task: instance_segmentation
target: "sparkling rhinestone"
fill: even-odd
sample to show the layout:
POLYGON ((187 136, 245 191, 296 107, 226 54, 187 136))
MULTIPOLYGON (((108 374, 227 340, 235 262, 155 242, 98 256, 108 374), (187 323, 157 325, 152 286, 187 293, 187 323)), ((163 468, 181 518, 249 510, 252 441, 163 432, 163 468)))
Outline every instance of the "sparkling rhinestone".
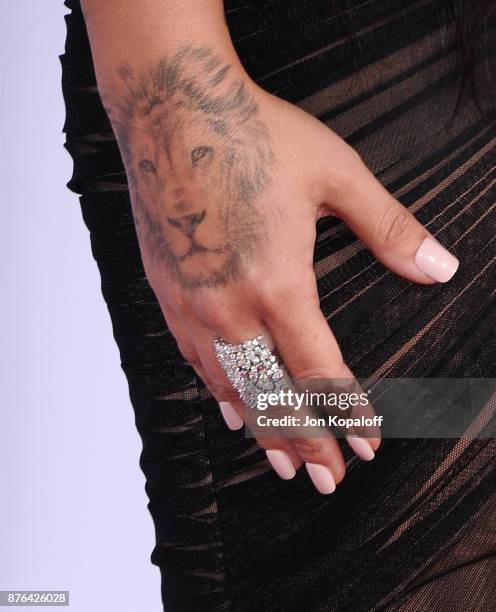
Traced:
POLYGON ((253 381, 254 380, 256 380, 259 374, 257 370, 257 369, 252 367, 248 373, 248 378, 253 381))
POLYGON ((245 355, 247 359, 248 359, 253 363, 255 363, 259 361, 259 359, 255 352, 252 350, 248 350, 245 355))

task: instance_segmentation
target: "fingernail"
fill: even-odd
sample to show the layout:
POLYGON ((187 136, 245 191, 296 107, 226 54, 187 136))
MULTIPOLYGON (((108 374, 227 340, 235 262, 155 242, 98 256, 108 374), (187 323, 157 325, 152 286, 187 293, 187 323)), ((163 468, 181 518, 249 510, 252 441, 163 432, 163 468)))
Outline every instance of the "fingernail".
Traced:
POLYGON ((420 246, 415 256, 415 262, 417 266, 421 271, 435 280, 442 283, 446 282, 452 278, 458 268, 459 260, 455 257, 433 238, 427 236, 420 246))
POLYGON ((244 423, 237 413, 233 408, 228 402, 219 402, 220 411, 227 425, 230 430, 238 430, 242 428, 244 423))
POLYGON ((347 443, 357 456, 366 461, 374 460, 375 454, 370 444, 364 439, 356 436, 346 436, 347 443))
POLYGON ((305 464, 308 473, 314 485, 319 492, 323 494, 329 494, 335 491, 336 485, 332 474, 328 468, 322 464, 310 463, 305 464))
POLYGON ((296 470, 292 460, 288 454, 282 450, 270 449, 266 451, 267 457, 273 468, 279 476, 281 478, 285 480, 291 479, 296 475, 296 470))

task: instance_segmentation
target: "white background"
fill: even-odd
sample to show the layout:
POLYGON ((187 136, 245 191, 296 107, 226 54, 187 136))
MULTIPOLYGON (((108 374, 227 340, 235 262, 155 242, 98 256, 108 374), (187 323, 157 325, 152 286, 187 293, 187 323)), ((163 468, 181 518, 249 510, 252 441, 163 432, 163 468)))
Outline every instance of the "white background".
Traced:
POLYGON ((63 15, 68 11, 60 1, 2 0, 0 35, 1 100, 0 197, 2 212, 0 321, 2 326, 0 377, 2 386, 0 418, 0 589, 62 589, 71 591, 71 610, 79 612, 153 612, 161 610, 159 571, 148 561, 154 542, 153 524, 146 507, 143 476, 138 465, 141 446, 105 303, 101 297, 99 273, 91 254, 88 234, 81 217, 78 197, 64 186, 72 174, 72 161, 63 147, 64 106, 61 89, 61 68, 58 56, 63 50, 66 31, 63 15))

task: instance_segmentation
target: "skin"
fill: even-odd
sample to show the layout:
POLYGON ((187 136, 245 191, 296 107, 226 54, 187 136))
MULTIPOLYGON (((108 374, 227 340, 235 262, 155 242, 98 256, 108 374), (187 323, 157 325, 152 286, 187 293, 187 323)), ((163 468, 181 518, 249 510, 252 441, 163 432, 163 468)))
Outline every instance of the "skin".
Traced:
POLYGON ((251 257, 264 236, 263 218, 256 204, 256 198, 268 187, 273 157, 267 128, 257 117, 257 105, 241 80, 229 78, 230 65, 224 63, 207 48, 186 47, 156 63, 144 74, 136 76, 127 65, 118 69, 127 93, 125 99, 106 103, 115 127, 126 166, 136 223, 143 248, 147 249, 148 255, 184 288, 225 286, 240 276, 242 263, 251 257))
MULTIPOLYGON (((312 265, 317 220, 326 215, 340 216, 386 267, 415 282, 429 284, 435 282, 416 267, 414 260, 416 250, 429 233, 374 177, 354 150, 326 126, 302 110, 262 90, 245 72, 232 46, 223 16, 222 3, 217 0, 190 1, 145 0, 138 2, 86 0, 82 3, 90 38, 99 91, 117 138, 127 172, 133 210, 145 271, 180 350, 218 401, 228 402, 245 421, 251 417, 216 359, 212 341, 219 336, 232 343, 263 334, 267 343, 278 350, 292 378, 353 378, 321 309, 312 265)), ((257 439, 264 448, 286 451, 298 469, 305 461, 326 466, 338 484, 345 476, 345 465, 339 444, 329 431, 316 438, 265 436, 257 439)), ((368 432, 368 442, 375 451, 380 445, 379 432, 368 432)))

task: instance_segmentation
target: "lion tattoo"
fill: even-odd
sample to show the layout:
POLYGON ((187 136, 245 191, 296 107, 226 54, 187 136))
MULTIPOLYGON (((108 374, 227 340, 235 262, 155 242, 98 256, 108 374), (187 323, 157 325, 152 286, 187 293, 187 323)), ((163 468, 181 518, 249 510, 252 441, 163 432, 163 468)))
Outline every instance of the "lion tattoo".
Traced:
POLYGON ((228 80, 229 66, 225 65, 206 48, 187 47, 151 67, 138 77, 126 65, 118 73, 125 83, 124 94, 116 103, 104 103, 115 132, 125 164, 140 244, 152 258, 166 265, 169 277, 189 288, 225 284, 237 277, 243 260, 253 252, 263 235, 262 215, 254 204, 256 198, 269 184, 269 169, 273 160, 267 128, 257 116, 257 106, 241 81, 228 80))

